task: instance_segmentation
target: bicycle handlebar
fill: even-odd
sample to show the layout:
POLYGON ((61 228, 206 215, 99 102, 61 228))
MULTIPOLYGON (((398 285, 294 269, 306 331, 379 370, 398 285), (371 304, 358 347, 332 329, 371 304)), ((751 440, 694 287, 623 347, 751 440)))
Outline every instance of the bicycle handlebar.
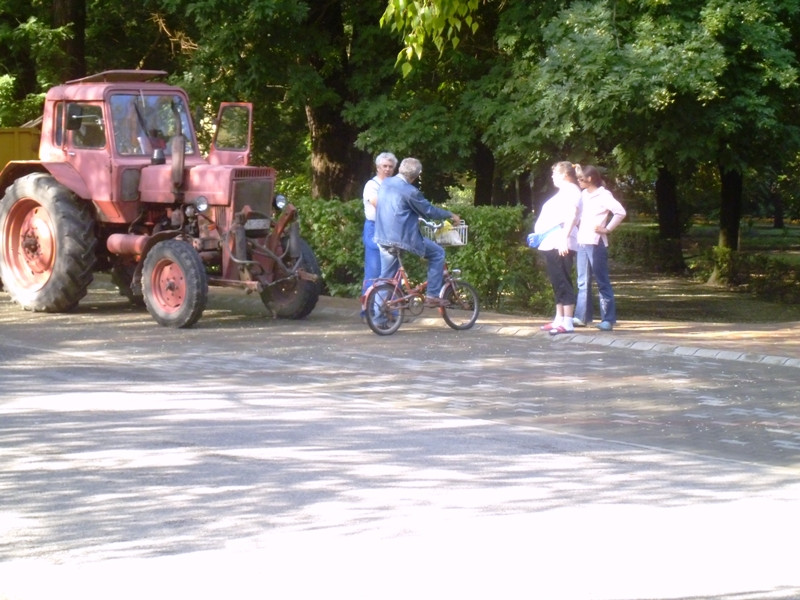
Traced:
POLYGON ((437 223, 437 222, 428 221, 422 217, 418 217, 419 222, 420 222, 436 230, 440 229, 445 224, 442 222, 437 223))
MULTIPOLYGON (((443 220, 442 222, 428 221, 422 217, 418 217, 419 222, 430 227, 435 231, 444 227, 445 222, 443 220)), ((465 224, 465 222, 462 218, 461 224, 465 224)))

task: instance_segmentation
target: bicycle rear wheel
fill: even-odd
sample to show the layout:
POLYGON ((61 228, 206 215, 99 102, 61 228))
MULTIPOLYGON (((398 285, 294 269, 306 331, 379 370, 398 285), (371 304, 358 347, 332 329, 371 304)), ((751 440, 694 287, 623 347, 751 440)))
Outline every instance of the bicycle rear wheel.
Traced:
POLYGON ((458 330, 465 330, 471 328, 475 323, 479 314, 479 299, 476 290, 468 283, 454 280, 445 284, 440 295, 448 303, 442 309, 442 317, 451 328, 458 330))
POLYGON ((384 283, 372 287, 365 301, 367 324, 373 332, 379 335, 391 335, 398 330, 403 321, 404 313, 404 308, 401 301, 397 301, 400 297, 400 292, 394 284, 384 283))

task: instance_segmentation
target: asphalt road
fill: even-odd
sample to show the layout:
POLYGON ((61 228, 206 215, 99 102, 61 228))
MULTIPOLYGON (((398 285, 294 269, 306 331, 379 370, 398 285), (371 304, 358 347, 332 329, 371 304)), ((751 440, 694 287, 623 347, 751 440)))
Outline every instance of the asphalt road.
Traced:
POLYGON ((101 279, 75 314, 44 315, 21 312, 0 292, 0 600, 39 598, 397 597, 554 598, 800 598, 800 569, 796 568, 800 490, 800 399, 796 368, 565 342, 542 335, 515 337, 479 330, 454 332, 438 319, 416 319, 388 338, 375 336, 354 316, 323 304, 303 322, 271 321, 257 299, 232 290, 212 291, 209 309, 193 330, 167 330, 127 304, 101 279))

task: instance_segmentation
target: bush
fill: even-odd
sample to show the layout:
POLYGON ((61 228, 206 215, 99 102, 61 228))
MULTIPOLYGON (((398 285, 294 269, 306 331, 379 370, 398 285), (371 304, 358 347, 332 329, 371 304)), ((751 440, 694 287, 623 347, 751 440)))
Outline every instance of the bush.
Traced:
POLYGON ((706 280, 714 276, 715 281, 735 289, 751 293, 757 297, 774 302, 790 304, 800 302, 800 266, 783 260, 760 253, 741 252, 715 246, 704 254, 703 258, 694 267, 706 280))
POLYGON ((659 236, 657 225, 643 225, 625 224, 614 230, 609 248, 609 254, 610 258, 625 264, 641 267, 649 271, 660 273, 681 273, 685 271, 686 267, 683 259, 681 239, 664 239, 659 236))
MULTIPOLYGON (((482 308, 516 311, 550 312, 554 306, 549 284, 537 259, 537 254, 523 245, 525 235, 530 228, 521 207, 479 207, 452 204, 447 207, 462 217, 469 225, 469 238, 467 246, 447 248, 448 263, 453 267, 461 269, 463 279, 474 285, 480 294, 482 308)), ((343 202, 319 200, 300 197, 292 200, 299 209, 301 232, 314 250, 322 272, 326 290, 329 295, 355 298, 360 294, 363 277, 363 244, 361 239, 363 224, 363 208, 361 199, 343 202)), ((409 252, 404 261, 413 281, 421 281, 426 275, 426 264, 409 252)))
POLYGON ((308 242, 314 251, 322 271, 326 295, 357 298, 360 294, 363 279, 364 251, 361 239, 363 228, 363 207, 361 199, 345 202, 312 200, 307 197, 296 197, 291 200, 299 210, 301 234, 308 242))

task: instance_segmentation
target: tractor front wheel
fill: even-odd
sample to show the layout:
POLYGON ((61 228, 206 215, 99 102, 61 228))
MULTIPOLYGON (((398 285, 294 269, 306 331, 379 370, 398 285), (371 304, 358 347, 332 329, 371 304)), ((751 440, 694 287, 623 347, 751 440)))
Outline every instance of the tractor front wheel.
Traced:
POLYGON ((156 243, 144 259, 142 281, 145 305, 153 318, 163 326, 178 328, 190 327, 199 319, 205 309, 208 293, 208 282, 204 266, 199 256, 190 244, 179 240, 171 239, 156 243))

